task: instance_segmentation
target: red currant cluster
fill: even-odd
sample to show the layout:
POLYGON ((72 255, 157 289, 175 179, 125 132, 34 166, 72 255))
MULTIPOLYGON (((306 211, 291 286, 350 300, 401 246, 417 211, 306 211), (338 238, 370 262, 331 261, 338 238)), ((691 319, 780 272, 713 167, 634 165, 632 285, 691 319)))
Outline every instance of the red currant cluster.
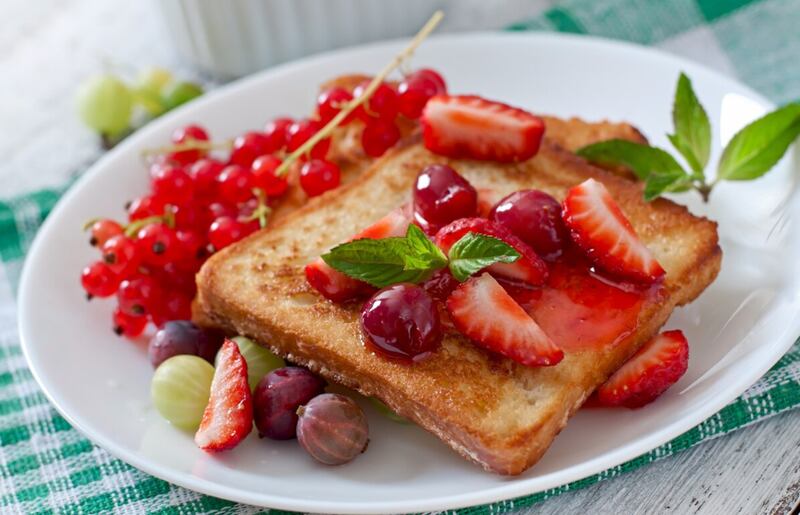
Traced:
MULTIPOLYGON (((371 157, 379 157, 396 144, 401 137, 401 133, 396 122, 399 114, 412 120, 419 118, 426 103, 434 95, 446 93, 446 84, 440 74, 430 69, 421 69, 407 75, 395 88, 386 83, 381 83, 366 102, 361 105, 344 120, 345 125, 357 119, 365 124, 361 136, 361 143, 364 153, 371 157)), ((326 123, 335 117, 342 106, 354 98, 362 96, 371 81, 364 81, 355 88, 352 94, 342 87, 333 87, 322 92, 317 99, 317 113, 321 123, 326 123)))
MULTIPOLYGON (((284 157, 296 151, 338 114, 344 104, 365 92, 369 82, 357 86, 353 94, 342 88, 332 88, 322 93, 318 100, 317 119, 275 118, 261 131, 249 131, 235 138, 227 161, 211 156, 208 151, 214 147, 205 128, 195 125, 186 126, 172 133, 172 146, 161 150, 150 168, 150 191, 126 205, 128 224, 123 224, 106 218, 90 223, 92 245, 101 250, 101 259, 84 268, 80 279, 88 297, 109 297, 116 294, 118 304, 113 316, 115 332, 132 338, 140 335, 150 321, 160 328, 167 320, 190 319, 192 300, 196 292, 194 277, 210 252, 222 249, 264 226, 270 210, 269 204, 285 194, 289 186, 285 173, 277 174, 284 157)), ((400 133, 395 121, 399 115, 412 119, 418 118, 428 98, 445 91, 445 84, 439 73, 424 68, 409 75, 395 88, 383 82, 345 121, 359 120, 364 123, 362 142, 366 155, 379 156, 399 140, 400 133)), ((340 185, 340 170, 336 164, 326 159, 331 145, 331 137, 324 137, 300 158, 299 183, 310 198, 340 185)))

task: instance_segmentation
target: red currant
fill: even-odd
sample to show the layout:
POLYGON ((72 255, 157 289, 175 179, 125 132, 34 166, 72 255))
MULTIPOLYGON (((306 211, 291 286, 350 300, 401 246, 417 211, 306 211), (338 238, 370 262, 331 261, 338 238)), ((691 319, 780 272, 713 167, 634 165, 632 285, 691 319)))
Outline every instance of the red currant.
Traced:
POLYGON ((164 204, 161 199, 151 195, 147 195, 138 198, 129 203, 126 208, 128 213, 128 217, 130 221, 133 221, 149 217, 163 214, 164 208, 164 204))
POLYGON ((205 249, 206 245, 205 238, 197 232, 190 230, 179 230, 175 232, 179 247, 178 256, 179 261, 199 265, 207 255, 205 249))
POLYGON ((235 139, 230 159, 230 163, 245 167, 249 167, 256 158, 262 155, 274 152, 278 148, 272 148, 270 140, 262 133, 256 132, 248 132, 235 139))
POLYGON ((113 315, 113 329, 116 334, 120 336, 124 336, 130 338, 134 338, 142 334, 146 327, 148 320, 147 316, 141 315, 130 315, 124 312, 120 308, 115 308, 113 315))
POLYGON ((162 266, 171 261, 175 258, 178 245, 174 230, 163 223, 154 223, 146 226, 139 230, 137 237, 137 244, 142 261, 147 264, 154 266, 162 266))
POLYGON ((176 290, 169 290, 165 295, 158 307, 157 311, 153 315, 154 322, 160 329, 166 322, 174 320, 187 320, 191 319, 191 298, 180 291, 176 290))
POLYGON ((121 311, 129 315, 136 316, 141 316, 147 314, 152 314, 162 293, 156 280, 148 275, 137 275, 121 282, 117 291, 117 296, 118 306, 121 311))
MULTIPOLYGON (((306 119, 293 122, 287 131, 287 149, 290 153, 296 150, 324 126, 316 120, 306 119)), ((316 144, 309 153, 312 158, 318 159, 322 159, 326 156, 330 146, 330 138, 326 138, 316 144)))
POLYGON ((313 159, 303 164, 300 171, 300 185, 309 197, 317 196, 329 190, 337 187, 340 183, 341 178, 338 166, 331 162, 319 159, 313 159))
MULTIPOLYGON (((317 99, 317 112, 320 119, 323 124, 327 124, 331 120, 337 115, 344 105, 353 99, 353 95, 342 87, 334 87, 321 92, 317 99)), ((343 120, 343 124, 349 123, 354 118, 352 113, 343 120)))
POLYGON ((394 121, 378 118, 369 121, 364 128, 361 138, 362 146, 365 154, 371 157, 378 157, 384 154, 387 150, 395 145, 400 138, 400 132, 394 121))
POLYGON ((233 217, 227 216, 218 217, 211 225, 208 234, 208 239, 215 250, 219 250, 243 238, 258 228, 258 224, 246 223, 242 222, 233 217))
POLYGON ((152 167, 150 171, 151 179, 151 188, 154 195, 167 203, 179 204, 186 202, 192 198, 192 179, 182 168, 170 165, 157 164, 152 167))
POLYGON ((264 136, 268 139, 270 148, 275 149, 271 152, 275 152, 284 148, 287 140, 287 132, 289 127, 293 122, 292 118, 283 117, 279 117, 267 123, 264 130, 264 136))
POLYGON ((253 195, 252 190, 254 186, 253 175, 248 168, 238 165, 230 165, 222 170, 217 180, 217 190, 220 199, 227 203, 234 204, 245 201, 253 195))
POLYGON ((194 195, 199 198, 209 198, 213 196, 215 192, 215 186, 216 180, 223 168, 223 164, 214 159, 206 158, 193 163, 188 172, 193 184, 194 195))
MULTIPOLYGON (((362 118, 365 113, 368 116, 381 118, 389 120, 393 120, 396 116, 398 112, 398 96, 396 91, 389 85, 385 83, 381 83, 375 90, 370 98, 366 103, 361 105, 362 118)), ((370 82, 371 81, 364 81, 355 88, 353 95, 356 99, 364 93, 370 82)))
POLYGON ((120 234, 106 241, 102 248, 103 260, 111 269, 115 273, 124 277, 135 271, 139 265, 140 259, 136 243, 130 238, 122 234, 120 234))
POLYGON ((399 112, 408 118, 415 119, 419 118, 425 105, 430 98, 437 94, 442 94, 446 92, 443 80, 436 72, 427 69, 423 69, 409 75, 398 85, 399 101, 399 112))
POLYGON ((171 205, 170 208, 174 214, 175 222, 175 229, 181 229, 188 230, 207 227, 208 221, 205 211, 204 206, 192 203, 178 205, 171 205))
MULTIPOLYGON (((177 129, 172 135, 172 142, 176 145, 186 144, 195 141, 199 141, 204 142, 209 140, 209 136, 205 129, 197 125, 189 125, 185 127, 177 129)), ((173 152, 168 156, 171 160, 183 165, 192 163, 205 156, 207 151, 200 149, 188 150, 173 152)))
POLYGON ((416 71, 415 74, 418 76, 424 77, 429 79, 436 83, 438 88, 437 94, 443 94, 447 93, 446 83, 444 79, 441 74, 434 70, 429 68, 423 68, 416 71))
POLYGON ((107 219, 103 219, 94 222, 91 226, 90 230, 91 234, 89 241, 91 245, 101 247, 109 239, 123 232, 123 227, 118 223, 113 220, 107 219))
POLYGON ((84 268, 81 275, 81 282, 88 298, 99 297, 103 298, 112 295, 116 290, 119 284, 120 279, 107 264, 101 261, 97 261, 84 268))
POLYGON ((253 162, 252 169, 253 180, 255 187, 262 189, 267 196, 272 197, 278 197, 284 194, 288 188, 288 183, 285 177, 279 177, 274 173, 283 161, 271 155, 266 155, 258 158, 253 162))
POLYGON ((157 280, 162 287, 178 290, 193 298, 196 293, 196 288, 195 275, 200 266, 197 265, 193 267, 186 267, 184 263, 169 263, 163 267, 157 270, 153 273, 153 277, 157 280))
POLYGON ((225 216, 235 217, 238 215, 238 211, 235 205, 219 202, 212 202, 208 207, 208 213, 211 220, 212 221, 220 217, 225 216))

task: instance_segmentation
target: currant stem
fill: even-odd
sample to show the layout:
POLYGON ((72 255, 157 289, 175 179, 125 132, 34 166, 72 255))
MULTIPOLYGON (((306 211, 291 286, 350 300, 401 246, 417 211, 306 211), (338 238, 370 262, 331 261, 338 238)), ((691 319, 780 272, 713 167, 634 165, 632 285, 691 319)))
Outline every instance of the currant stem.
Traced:
POLYGON ((252 213, 242 221, 246 222, 258 220, 260 228, 265 228, 272 210, 268 205, 266 195, 260 188, 255 188, 252 190, 258 202, 257 206, 252 213))
POLYGON ((233 140, 215 141, 217 142, 191 139, 191 140, 178 144, 142 150, 142 156, 145 157, 169 153, 196 150, 230 150, 233 145, 233 140))
POLYGON ((169 228, 174 228, 175 224, 175 216, 173 211, 166 207, 163 215, 156 215, 133 221, 125 227, 124 234, 128 237, 132 237, 137 234, 140 229, 151 224, 164 222, 169 228))
POLYGON ((435 12, 414 37, 407 47, 395 56, 372 80, 360 96, 350 101, 320 130, 313 135, 302 145, 284 159, 281 165, 276 169, 275 174, 280 177, 286 174, 293 163, 299 158, 309 152, 318 143, 329 136, 336 127, 354 110, 368 100, 387 76, 409 58, 419 46, 439 24, 445 15, 440 10, 435 12))

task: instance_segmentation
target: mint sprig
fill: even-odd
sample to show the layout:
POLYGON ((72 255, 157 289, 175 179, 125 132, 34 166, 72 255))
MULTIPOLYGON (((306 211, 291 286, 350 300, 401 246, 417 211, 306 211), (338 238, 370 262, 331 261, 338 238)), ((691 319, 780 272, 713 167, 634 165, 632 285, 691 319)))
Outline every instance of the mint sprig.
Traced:
POLYGON ((706 177, 711 145, 711 125, 705 110, 699 101, 687 76, 681 72, 677 85, 673 106, 674 133, 667 136, 688 166, 689 172, 667 151, 660 148, 619 139, 604 141, 581 148, 576 153, 592 162, 605 165, 620 165, 629 168, 645 183, 644 199, 650 201, 665 193, 696 190, 706 202, 715 185, 724 180, 752 180, 765 174, 779 161, 800 133, 800 103, 792 103, 778 109, 747 125, 734 136, 725 148, 718 163, 715 180, 709 182, 706 177))
POLYGON ((419 283, 428 279, 434 272, 447 267, 458 280, 463 282, 472 274, 497 262, 512 263, 520 257, 519 253, 506 243, 494 237, 469 232, 457 241, 446 256, 415 224, 409 224, 405 237, 395 237, 380 239, 359 239, 339 245, 321 257, 331 267, 353 278, 363 281, 380 288, 401 282, 419 283))

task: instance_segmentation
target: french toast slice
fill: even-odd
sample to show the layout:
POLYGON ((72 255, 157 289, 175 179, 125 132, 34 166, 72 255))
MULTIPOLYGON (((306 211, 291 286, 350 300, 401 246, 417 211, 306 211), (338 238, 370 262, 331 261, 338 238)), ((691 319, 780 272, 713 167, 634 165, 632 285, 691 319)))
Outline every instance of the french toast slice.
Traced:
POLYGON ((429 153, 421 144, 412 142, 387 154, 355 181, 312 200, 276 223, 272 230, 259 232, 211 256, 199 273, 196 320, 249 336, 294 363, 303 364, 326 378, 382 400, 389 407, 433 433, 465 457, 493 472, 512 475, 521 473, 539 460, 567 421, 593 391, 664 324, 675 307, 691 301, 709 285, 718 273, 721 257, 715 222, 691 215, 685 208, 663 198, 646 204, 642 199, 642 185, 590 165, 547 139, 536 157, 520 164, 505 164, 447 159, 429 153), (646 299, 639 310, 634 330, 610 344, 568 350, 560 364, 550 367, 526 367, 488 353, 457 334, 446 335, 440 350, 428 359, 411 367, 391 362, 364 349, 359 328, 359 304, 337 305, 326 300, 307 285, 302 267, 330 248, 410 199, 411 186, 419 170, 429 164, 447 162, 477 188, 488 188, 504 194, 524 188, 540 188, 561 201, 570 187, 592 177, 604 183, 637 232, 667 272, 660 294, 646 299))

